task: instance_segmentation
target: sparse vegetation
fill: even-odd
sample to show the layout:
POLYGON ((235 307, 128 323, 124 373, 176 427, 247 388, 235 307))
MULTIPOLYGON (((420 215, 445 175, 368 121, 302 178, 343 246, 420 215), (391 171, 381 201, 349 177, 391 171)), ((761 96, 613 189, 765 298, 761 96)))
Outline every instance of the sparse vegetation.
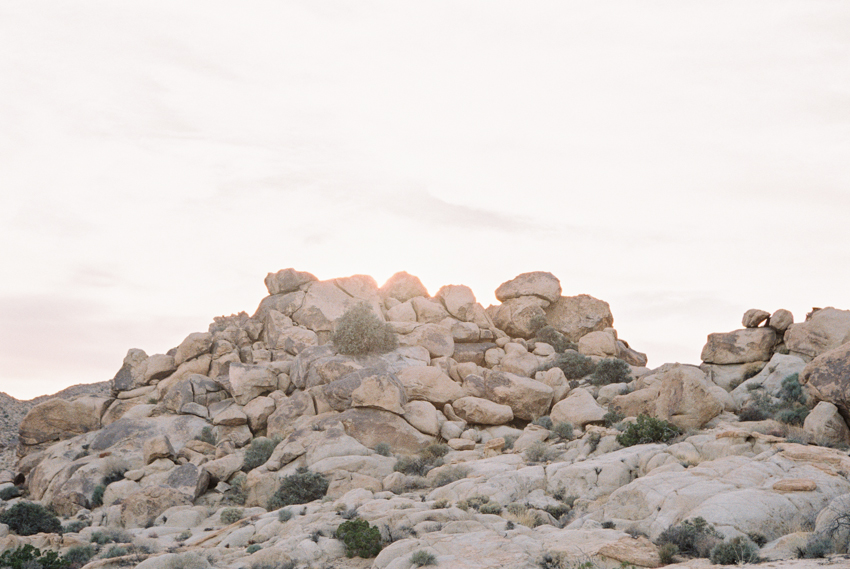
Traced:
POLYGON ((470 470, 467 466, 449 466, 445 467, 435 474, 432 482, 434 487, 441 487, 464 478, 469 474, 470 470))
POLYGON ((371 353, 382 353, 389 352, 397 348, 398 342, 395 332, 388 324, 380 320, 367 303, 359 303, 346 311, 336 322, 332 341, 339 353, 349 355, 365 355, 371 353))
POLYGON ((86 527, 90 526, 90 522, 85 521, 81 520, 73 520, 63 525, 62 530, 62 534, 69 533, 77 533, 86 527))
POLYGON ((605 426, 609 428, 613 428, 626 418, 625 416, 613 410, 609 410, 603 417, 604 422, 605 426))
POLYGON ((15 486, 9 486, 0 490, 0 499, 6 501, 11 500, 20 496, 21 494, 19 489, 15 486))
POLYGON ((393 470, 401 473, 414 476, 424 476, 433 469, 443 464, 442 457, 446 455, 450 450, 449 445, 435 443, 430 445, 420 452, 418 456, 399 456, 393 470))
POLYGON ((745 537, 740 536, 718 544, 713 547, 710 553, 710 559, 713 564, 735 564, 754 563, 758 561, 758 550, 756 546, 745 537))
POLYGON ((0 567, 7 567, 13 569, 59 569, 68 568, 70 564, 66 559, 60 558, 57 552, 51 551, 42 552, 30 544, 26 544, 13 550, 11 549, 4 551, 0 558, 0 567))
POLYGON ((51 512, 39 504, 28 502, 19 502, 0 514, 0 522, 8 525, 10 530, 17 535, 26 536, 38 533, 61 533, 62 529, 60 520, 51 512))
POLYGON ((287 509, 281 509, 278 514, 278 520, 283 523, 288 521, 292 518, 293 514, 291 510, 287 509))
POLYGON ((560 440, 568 441, 572 439, 574 435, 574 428, 572 424, 568 422, 560 422, 555 424, 552 430, 555 435, 560 440))
POLYGON ((625 447, 650 443, 666 442, 681 434, 681 430, 673 424, 661 419, 654 418, 647 415, 642 414, 637 417, 637 422, 628 424, 623 433, 617 436, 617 442, 625 447))
POLYGON ((244 514, 241 508, 230 507, 232 508, 227 508, 221 511, 220 516, 219 516, 222 523, 228 525, 232 524, 238 521, 244 517, 244 514))
POLYGON ((591 358, 584 356, 573 350, 568 350, 563 353, 558 355, 552 362, 546 365, 541 370, 545 371, 554 367, 560 368, 564 372, 566 379, 580 379, 594 372, 596 366, 591 358))
POLYGON ((121 546, 117 545, 113 545, 101 556, 104 558, 112 558, 126 556, 129 552, 128 548, 121 546))
POLYGON ((376 556, 381 550, 381 535, 379 530, 361 518, 344 522, 336 529, 336 537, 345 543, 346 551, 346 555, 350 558, 355 556, 363 558, 371 558, 376 556))
POLYGON ((673 563, 675 556, 679 553, 679 549, 677 545, 673 543, 664 543, 658 547, 658 552, 660 560, 662 565, 667 565, 673 563))
POLYGON ((181 542, 185 541, 192 537, 192 532, 188 529, 186 529, 175 537, 175 541, 181 542))
POLYGON ((524 455, 527 461, 534 463, 543 462, 547 459, 549 448, 543 441, 536 441, 526 449, 524 455))
POLYGON ((213 432, 211 427, 206 426, 202 428, 201 433, 196 439, 211 445, 215 446, 216 442, 215 436, 213 432))
POLYGON ((262 549, 262 547, 258 544, 250 544, 246 549, 246 553, 251 554, 252 554, 262 549))
POLYGON ((483 514, 492 514, 497 515, 501 513, 503 509, 501 505, 496 502, 490 501, 478 507, 478 511, 483 514))
POLYGON ((282 481, 280 486, 268 503, 268 510, 275 510, 285 506, 297 504, 304 504, 324 497, 329 486, 328 480, 320 474, 311 472, 305 467, 301 467, 293 474, 285 477, 282 481))
POLYGON ((66 562, 68 569, 79 569, 95 556, 96 552, 95 548, 90 545, 81 545, 71 547, 61 558, 66 562))
POLYGON ((277 439, 271 439, 264 437, 258 437, 252 440, 245 452, 242 469, 243 471, 247 472, 266 463, 271 456, 275 448, 280 441, 277 439))
POLYGON ((375 446, 374 451, 381 456, 389 457, 391 454, 391 448, 389 444, 385 443, 379 443, 375 446))
POLYGON ((614 358, 606 358, 597 363, 589 381, 594 385, 600 386, 615 383, 628 383, 631 379, 631 369, 625 361, 614 358))
POLYGON ((563 353, 567 350, 577 350, 578 345, 568 340, 566 336, 551 326, 546 325, 540 328, 536 333, 536 340, 551 345, 557 354, 563 353))
POLYGON ((432 566, 437 564, 437 557, 431 553, 424 550, 417 550, 411 554, 410 563, 415 567, 432 566))
POLYGON ((106 488, 106 486, 102 484, 95 486, 92 496, 91 503, 92 508, 99 507, 103 505, 103 499, 106 488))
POLYGON ((533 424, 540 426, 548 430, 553 430, 553 422, 551 418, 547 415, 534 419, 533 424))
POLYGON ((825 557, 827 554, 832 553, 833 547, 831 540, 826 536, 814 534, 814 535, 810 536, 805 545, 801 548, 797 548, 796 553, 797 557, 801 559, 813 559, 825 557))
POLYGON ((671 544, 676 546, 678 552, 691 557, 709 557, 713 548, 722 542, 722 538, 712 525, 707 523, 705 519, 698 517, 691 520, 687 520, 678 525, 672 526, 663 531, 657 541, 657 545, 671 544))
POLYGON ((107 529, 100 531, 96 531, 92 533, 90 541, 93 543, 100 545, 104 545, 110 543, 129 543, 132 541, 132 537, 128 532, 121 530, 107 529))

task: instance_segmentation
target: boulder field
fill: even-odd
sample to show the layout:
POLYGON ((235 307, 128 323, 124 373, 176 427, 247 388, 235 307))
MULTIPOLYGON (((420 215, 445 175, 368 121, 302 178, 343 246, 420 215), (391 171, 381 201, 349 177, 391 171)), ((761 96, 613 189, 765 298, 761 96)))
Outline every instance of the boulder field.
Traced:
POLYGON ((815 309, 799 324, 788 310, 747 310, 738 330, 709 334, 698 366, 668 363, 650 369, 647 357, 618 336, 609 304, 586 294, 564 296, 560 281, 548 272, 523 273, 497 287, 498 305, 483 307, 466 285, 447 285, 431 296, 416 276, 398 272, 382 286, 364 275, 321 281, 309 273, 286 269, 265 277, 268 293, 254 313, 216 317, 207 331, 192 333, 165 355, 130 349, 111 383, 111 395, 48 400, 33 407, 20 424, 17 469, 0 475, 0 509, 8 511, 23 502, 41 503, 62 519, 64 533, 25 536, 0 523, 0 554, 27 544, 64 553, 106 538, 125 545, 112 555, 104 545, 86 567, 345 568, 408 569, 428 562, 442 568, 703 567, 711 562, 665 546, 671 529, 701 517, 718 541, 747 540, 762 558, 793 568, 797 554, 823 542, 830 563, 846 562, 850 513, 850 310, 815 309), (352 354, 334 339, 340 321, 365 305, 371 326, 390 332, 387 348, 352 354), (354 557, 337 530, 346 520, 363 520, 379 532, 382 550, 370 558, 354 557), (295 480, 324 480, 322 496, 281 502, 281 490, 295 480), (634 440, 638 428, 649 423, 661 431, 634 440))

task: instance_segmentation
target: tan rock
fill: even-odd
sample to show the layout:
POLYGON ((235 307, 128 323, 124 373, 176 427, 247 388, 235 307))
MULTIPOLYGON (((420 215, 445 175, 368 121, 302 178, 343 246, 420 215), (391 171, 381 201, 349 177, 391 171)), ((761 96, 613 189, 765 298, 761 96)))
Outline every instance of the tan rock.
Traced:
POLYGON ((197 332, 188 335, 178 347, 174 356, 174 362, 178 367, 185 362, 209 352, 212 346, 212 334, 197 332))
POLYGON ((736 364, 760 361, 769 361, 777 340, 776 332, 771 328, 747 328, 727 333, 717 333, 709 334, 707 342, 703 348, 701 358, 705 363, 722 364, 736 364))
POLYGON ((657 375, 661 382, 659 395, 655 405, 655 416, 668 421, 683 429, 700 428, 707 422, 721 413, 724 405, 711 393, 704 374, 698 367, 679 364, 665 364, 657 375))
POLYGON ((471 289, 464 285, 446 285, 441 288, 434 297, 442 304, 448 313, 459 320, 465 322, 471 321, 474 313, 474 308, 476 304, 476 299, 471 289))
POLYGON ((304 291, 299 291, 265 297, 260 303, 252 318, 253 322, 263 323, 269 311, 274 310, 288 317, 292 317, 295 312, 300 309, 304 302, 306 295, 304 291))
POLYGON ((147 369, 148 361, 148 356, 143 350, 137 349, 130 349, 124 359, 122 367, 116 374, 112 381, 111 387, 114 394, 123 391, 128 391, 145 385, 145 376, 147 369))
POLYGON ((432 358, 446 356, 452 356, 455 350, 455 346, 452 334, 451 329, 438 324, 430 323, 418 325, 411 333, 399 337, 399 345, 404 346, 421 346, 427 349, 432 358))
POLYGON ((463 390, 460 384, 454 381, 439 368, 430 366, 411 366, 399 371, 396 376, 404 387, 407 397, 411 400, 419 400, 428 401, 440 407, 455 400, 463 395, 463 390))
POLYGON ((143 446, 144 463, 149 464, 160 458, 174 459, 175 452, 167 436, 165 435, 159 435, 145 439, 143 446))
POLYGON ((786 479, 775 482, 772 486, 772 490, 779 492, 807 492, 817 490, 817 485, 815 481, 811 479, 786 479))
POLYGON ((437 436, 440 432, 440 422, 438 416, 437 410, 432 403, 425 401, 411 401, 404 406, 404 410, 403 417, 408 423, 421 432, 433 436, 437 436))
POLYGON ((755 328, 770 318, 770 313, 759 309, 750 309, 745 312, 742 319, 742 323, 745 328, 755 328))
POLYGON ((775 329, 781 334, 783 333, 794 323, 793 314, 789 311, 785 309, 779 309, 770 316, 769 325, 775 329))
POLYGON ((289 293, 301 289, 304 285, 318 280, 315 276, 309 273, 297 271, 291 268, 287 268, 274 273, 270 273, 265 277, 264 282, 270 295, 275 295, 289 293))
POLYGON ((510 373, 488 370, 484 370, 484 377, 472 374, 465 377, 463 383, 463 390, 466 395, 482 398, 510 407, 515 417, 529 421, 548 414, 555 391, 550 386, 535 380, 510 373))
POLYGON ((553 407, 551 412, 550 417, 555 424, 562 422, 566 422, 570 423, 575 427, 583 429, 586 424, 602 422, 607 411, 598 405, 590 392, 583 388, 577 388, 572 390, 568 396, 553 407))
POLYGON ((140 528, 149 527, 159 515, 170 507, 182 505, 191 505, 192 501, 191 496, 183 493, 176 489, 162 486, 151 486, 134 493, 126 497, 120 507, 121 524, 126 528, 140 528))
POLYGON ((504 437, 497 437, 491 439, 484 444, 484 449, 485 453, 489 452, 496 453, 500 453, 504 448, 506 441, 504 437))
POLYGON ((808 363, 799 377, 800 382, 814 391, 818 399, 829 402, 835 405, 844 417, 850 417, 850 342, 822 353, 808 363))
POLYGON ((481 335, 481 330, 479 326, 473 322, 453 322, 451 328, 452 336, 455 343, 475 343, 479 342, 481 335))
POLYGON ((491 307, 491 315, 494 323, 499 329, 512 336, 530 339, 546 322, 546 317, 543 308, 548 305, 548 301, 534 296, 523 296, 516 298, 509 299, 496 307, 491 307))
POLYGON ((627 343, 621 340, 617 340, 617 350, 616 357, 635 367, 646 367, 648 360, 647 355, 631 348, 627 343))
POLYGON ((640 567, 658 567, 662 565, 660 557, 656 546, 648 539, 642 536, 634 537, 624 537, 614 542, 608 543, 599 548, 597 555, 608 558, 626 565, 632 565, 640 567))
MULTIPOLYGON (((408 402, 404 387, 394 374, 379 373, 367 375, 361 379, 359 385, 351 393, 351 407, 371 407, 386 410, 398 414, 404 414, 404 405, 408 402)), ((355 373, 359 375, 360 371, 355 373)))
POLYGON ((240 453, 232 453, 211 461, 205 462, 201 467, 208 472, 212 480, 217 481, 228 481, 230 477, 241 469, 243 465, 243 455, 240 453))
POLYGON ((524 296, 535 296, 544 299, 550 303, 555 302, 560 298, 561 292, 561 287, 560 282, 552 273, 538 271, 521 274, 511 280, 501 284, 495 291, 496 298, 501 302, 524 296))
POLYGON ((510 406, 502 405, 489 400, 472 396, 468 396, 457 399, 452 405, 455 412, 461 419, 469 423, 489 425, 497 425, 507 423, 513 419, 513 413, 510 406))
POLYGON ((346 434, 356 439, 365 446, 372 449, 381 442, 388 444, 393 451, 415 454, 433 442, 434 439, 421 433, 399 416, 381 409, 357 408, 351 409, 323 420, 318 424, 330 426, 338 422, 343 424, 346 434))
POLYGON ((350 308, 362 302, 367 302, 380 320, 384 320, 377 291, 377 286, 370 277, 358 275, 342 279, 335 279, 331 281, 317 281, 309 284, 301 307, 292 314, 293 321, 317 333, 332 333, 334 329, 334 322, 338 319, 350 308), (359 296, 352 296, 349 292, 353 292, 359 296))
POLYGON ((231 393, 238 405, 244 405, 256 397, 272 392, 278 388, 278 381, 277 376, 270 368, 265 366, 236 363, 232 363, 229 368, 228 377, 231 393))
POLYGON ((380 293, 383 298, 393 298, 403 303, 415 297, 429 297, 428 291, 419 278, 402 271, 395 274, 380 288, 380 293))
POLYGON ((177 369, 174 357, 169 355, 161 354, 155 354, 148 358, 143 381, 147 384, 154 380, 158 380, 166 378, 177 369))
POLYGON ((233 404, 212 416, 212 424, 228 427, 235 427, 248 424, 248 419, 241 406, 236 404, 233 404))
POLYGON ((459 451, 474 450, 476 445, 474 441, 468 439, 462 438, 454 438, 447 441, 448 446, 455 450, 459 451))
POLYGON ((101 429, 101 416, 106 410, 110 402, 107 398, 83 397, 73 401, 68 401, 61 399, 50 399, 39 404, 32 408, 24 418, 19 427, 19 435, 22 445, 32 446, 65 439, 84 433, 101 429))
POLYGON ((300 417, 305 416, 311 416, 317 414, 312 396, 302 391, 296 391, 289 397, 279 402, 276 409, 269 417, 267 423, 267 436, 271 438, 276 436, 284 440, 288 435, 294 431, 293 423, 300 417))
POLYGON ((245 414, 248 420, 248 424, 252 432, 256 434, 262 431, 266 428, 268 417, 275 411, 276 407, 274 400, 270 397, 262 396, 254 399, 245 404, 242 410, 245 414))
POLYGON ((792 325, 786 330, 784 340, 786 345, 792 354, 813 358, 822 354, 850 341, 850 310, 838 310, 831 307, 820 309, 814 309, 804 322, 792 325))
POLYGON ((605 331, 595 331, 587 334, 581 337, 578 342, 578 350, 582 355, 591 356, 597 356, 605 358, 616 357, 618 353, 617 338, 612 334, 605 331))
POLYGON ((826 401, 820 401, 806 417, 803 427, 805 431, 811 434, 816 442, 821 445, 832 445, 840 447, 850 443, 850 431, 837 406, 826 401))
POLYGON ((411 302, 405 302, 392 307, 387 312, 387 319, 392 322, 400 322, 413 323, 417 322, 417 318, 416 313, 411 302))
POLYGON ((587 295, 579 295, 570 297, 562 297, 545 309, 547 322, 573 342, 577 342, 581 337, 590 332, 603 330, 613 325, 613 318, 608 303, 587 295))

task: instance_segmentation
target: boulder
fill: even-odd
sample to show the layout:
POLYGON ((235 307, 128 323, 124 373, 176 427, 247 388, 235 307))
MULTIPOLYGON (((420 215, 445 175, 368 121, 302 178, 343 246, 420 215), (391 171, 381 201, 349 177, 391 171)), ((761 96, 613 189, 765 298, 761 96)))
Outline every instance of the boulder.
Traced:
POLYGON ((460 418, 469 423, 488 425, 498 425, 510 422, 514 416, 510 406, 499 404, 489 400, 471 396, 466 396, 455 401, 452 406, 455 412, 460 418))
POLYGON ((387 443, 393 451, 411 454, 415 454, 433 442, 433 438, 422 434, 399 416, 381 409, 361 408, 355 408, 341 413, 320 421, 319 426, 331 426, 337 423, 342 423, 346 433, 368 448, 373 449, 380 443, 387 443))
POLYGON ((427 401, 411 401, 404 406, 403 418, 412 426, 421 432, 433 436, 437 436, 440 432, 440 422, 438 413, 436 407, 431 403, 427 401))
POLYGON ((617 352, 615 357, 624 361, 632 366, 639 367, 644 367, 648 364, 648 359, 646 354, 633 349, 625 342, 621 340, 617 340, 617 352))
POLYGON ((211 408, 212 422, 214 426, 235 427, 247 425, 248 419, 241 406, 237 404, 232 404, 214 414, 211 408))
POLYGON ((587 333, 595 331, 600 331, 613 326, 613 317, 608 303, 588 295, 579 295, 568 297, 561 297, 545 309, 547 323, 566 336, 569 341, 576 342, 587 333))
POLYGON ((175 459, 175 452, 167 436, 163 434, 144 439, 143 450, 144 464, 149 464, 160 458, 175 459))
POLYGON ((495 291, 496 298, 501 302, 524 296, 534 296, 545 300, 550 303, 556 302, 561 297, 561 287, 560 282, 552 273, 538 271, 521 274, 511 280, 501 284, 495 291))
POLYGON ((396 375, 403 386, 408 398, 412 400, 428 401, 440 407, 457 399, 463 395, 463 390, 460 384, 454 381, 439 368, 430 366, 412 366, 400 370, 396 375))
POLYGON ((165 480, 165 486, 176 490, 188 496, 193 502, 206 491, 210 479, 209 474, 206 470, 191 463, 187 463, 174 467, 168 474, 165 480))
POLYGON ((546 316, 543 308, 548 305, 548 301, 534 296, 524 296, 507 300, 500 305, 490 308, 493 321, 498 328, 513 337, 532 338, 539 329, 546 324, 546 316))
POLYGON ((454 351, 451 357, 458 363, 473 363, 479 366, 483 366, 487 364, 487 359, 486 355, 489 350, 496 348, 496 344, 491 342, 473 342, 469 343, 455 343, 454 347, 454 351))
POLYGON ((334 322, 339 318, 350 308, 362 302, 367 302, 380 320, 384 320, 380 307, 376 284, 371 277, 358 275, 342 279, 335 279, 331 281, 320 281, 309 284, 301 307, 292 314, 293 321, 317 333, 332 333, 334 329, 334 322))
POLYGON ((439 323, 450 317, 449 313, 439 301, 420 296, 416 296, 410 302, 416 314, 416 321, 424 324, 429 323, 439 323))
POLYGON ((589 423, 599 423, 604 421, 604 417, 607 412, 605 409, 598 405, 592 394, 583 388, 577 388, 572 390, 566 398, 555 404, 550 413, 550 417, 555 424, 562 422, 566 422, 570 423, 574 426, 582 429, 589 423))
POLYGON ((435 297, 445 308, 448 313, 455 318, 463 322, 468 322, 472 319, 476 302, 475 296, 470 288, 464 285, 447 285, 440 288, 435 297))
POLYGON ((187 361, 196 358, 201 355, 209 353, 212 346, 212 335, 208 332, 205 333, 197 332, 188 335, 177 348, 174 357, 174 362, 177 367, 187 361))
POLYGON ((382 408, 398 414, 403 413, 403 406, 407 401, 404 386, 395 375, 380 368, 367 368, 350 373, 339 379, 322 386, 315 388, 315 395, 328 405, 332 410, 343 411, 351 407, 371 407, 382 408))
POLYGON ((283 314, 275 310, 270 310, 264 320, 264 326, 262 336, 265 343, 270 350, 285 350, 295 356, 307 347, 318 345, 318 335, 313 331, 303 327, 293 325, 292 320, 283 314))
POLYGON ((411 333, 399 337, 399 346, 421 346, 427 349, 432 358, 447 356, 452 356, 455 350, 455 346, 452 333, 450 327, 445 327, 441 325, 432 323, 418 325, 411 333))
POLYGON ((286 438, 294 429, 293 424, 298 417, 316 415, 315 405, 312 396, 308 393, 301 391, 296 391, 290 396, 278 402, 276 410, 268 417, 267 424, 267 436, 271 438, 276 436, 282 439, 286 438))
POLYGON ((822 353, 806 365, 799 378, 800 382, 812 389, 819 400, 833 403, 846 419, 850 419, 850 343, 845 344, 822 353))
POLYGON ((417 318, 415 310, 411 302, 407 302, 401 303, 387 310, 387 319, 391 322, 400 322, 413 323, 417 322, 417 318))
POLYGON ((273 398, 262 396, 252 400, 245 405, 242 410, 248 420, 248 424, 252 432, 256 434, 262 431, 266 428, 267 421, 269 417, 275 410, 276 406, 273 398))
POLYGON ((265 319, 270 311, 276 311, 288 317, 292 317, 294 313, 300 309, 304 302, 306 295, 304 291, 299 291, 265 297, 260 303, 257 309, 252 317, 252 321, 262 323, 265 319))
POLYGON ((745 328, 755 328, 770 318, 770 313, 759 309, 750 309, 745 312, 742 319, 742 323, 745 328))
POLYGON ((132 390, 146 385, 145 376, 147 371, 148 357, 144 351, 139 349, 130 349, 124 359, 122 367, 116 374, 112 381, 111 387, 114 394, 119 392, 132 390))
POLYGON ((760 361, 768 361, 772 355, 777 339, 776 331, 771 328, 747 328, 727 333, 717 333, 709 334, 707 342, 702 350, 701 358, 705 363, 720 364, 736 364, 760 361))
POLYGON ((318 280, 315 276, 309 273, 297 271, 291 268, 287 268, 274 273, 268 273, 264 280, 265 285, 270 295, 275 295, 293 292, 300 290, 304 285, 318 280))
POLYGON ((148 384, 152 381, 160 380, 167 377, 178 369, 173 356, 164 354, 155 354, 148 358, 144 376, 144 383, 148 384))
POLYGON ((595 331, 587 334, 581 337, 578 342, 578 350, 580 354, 588 356, 596 356, 604 358, 616 357, 619 351, 617 339, 615 335, 607 331, 595 331))
POLYGON ((120 507, 120 521, 124 528, 141 528, 150 527, 158 516, 169 508, 182 505, 191 505, 192 497, 174 488, 162 486, 151 486, 138 491, 126 497, 120 507))
POLYGON ((489 400, 499 404, 509 406, 512 410, 512 415, 518 418, 530 421, 548 414, 554 394, 553 388, 541 382, 525 377, 500 371, 484 370, 484 375, 471 374, 466 376, 463 381, 463 390, 465 395, 489 400))
POLYGON ((101 429, 101 417, 106 410, 111 400, 104 398, 87 396, 71 401, 60 399, 49 399, 35 406, 26 414, 19 427, 19 438, 22 444, 30 447, 73 437, 80 434, 101 429))
POLYGON ((790 325, 785 333, 784 341, 791 354, 800 355, 808 359, 816 357, 841 345, 850 341, 850 310, 840 310, 829 307, 821 309, 814 309, 807 318, 805 322, 790 325))
POLYGON ((770 316, 769 325, 782 335, 794 322, 792 313, 785 309, 779 309, 770 316))
POLYGON ((381 296, 385 298, 393 298, 403 303, 415 297, 429 297, 428 291, 419 278, 402 271, 395 274, 387 280, 385 284, 379 290, 381 296))
POLYGON ((810 433, 818 444, 831 446, 842 447, 850 443, 850 430, 835 405, 825 401, 820 401, 806 417, 803 427, 806 432, 810 433))
POLYGON ((254 365, 238 363, 232 363, 229 368, 228 376, 229 390, 236 402, 240 405, 244 405, 256 397, 266 394, 278 389, 278 382, 277 375, 268 367, 264 365, 254 365))
POLYGON ((453 322, 451 328, 453 339, 456 343, 478 343, 481 337, 481 330, 479 326, 473 322, 453 322))

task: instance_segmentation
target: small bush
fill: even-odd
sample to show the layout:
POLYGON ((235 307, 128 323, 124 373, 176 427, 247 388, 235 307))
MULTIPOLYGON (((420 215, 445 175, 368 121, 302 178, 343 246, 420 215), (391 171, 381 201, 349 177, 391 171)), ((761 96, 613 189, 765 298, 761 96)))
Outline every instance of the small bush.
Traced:
POLYGON ((215 446, 216 442, 215 436, 211 427, 205 426, 202 430, 200 435, 196 439, 211 445, 215 446))
POLYGON ((444 468, 434 476, 432 483, 434 487, 441 487, 464 478, 469 474, 470 470, 468 467, 462 466, 448 466, 444 468))
POLYGON ((20 496, 21 494, 19 489, 15 486, 4 487, 0 492, 0 499, 6 501, 11 500, 20 496))
POLYGON ((276 439, 271 439, 264 437, 259 437, 252 440, 250 445, 245 451, 242 470, 247 472, 264 464, 268 461, 279 441, 276 439))
POLYGON ((441 458, 447 455, 451 451, 451 447, 446 444, 442 443, 434 443, 429 445, 421 453, 423 457, 441 458))
POLYGON ((545 511, 557 520, 560 520, 563 516, 568 515, 571 511, 571 507, 566 504, 561 503, 561 504, 546 506, 545 511))
POLYGON ((515 442, 518 438, 518 436, 516 435, 508 435, 504 437, 505 441, 504 450, 509 450, 513 448, 515 442))
POLYGON ((91 503, 92 508, 99 507, 103 505, 103 499, 106 487, 102 484, 95 486, 92 496, 91 503))
POLYGON ((625 416, 615 411, 608 411, 603 417, 604 423, 606 427, 611 428, 619 423, 624 420, 625 416))
POLYGON ((185 541, 192 537, 192 533, 190 530, 186 529, 175 537, 175 541, 181 542, 185 541))
POLYGON ((432 509, 444 509, 448 507, 449 507, 449 503, 447 499, 442 499, 437 501, 432 505, 432 509))
POLYGON ((666 442, 681 434, 680 429, 674 425, 661 419, 653 418, 641 413, 638 417, 636 422, 628 425, 623 433, 617 436, 617 442, 625 447, 649 443, 666 442))
POLYGON ((758 549, 748 539, 739 536, 723 543, 719 543, 713 547, 710 553, 710 559, 713 564, 734 564, 753 563, 758 561, 758 549))
POLYGON ((107 530, 103 531, 97 531, 92 534, 90 541, 99 545, 104 545, 108 543, 128 543, 132 542, 132 537, 128 532, 121 530, 107 530))
POLYGON ((503 508, 498 502, 489 501, 479 507, 478 511, 483 514, 492 514, 496 515, 500 514, 503 508))
POLYGON ((90 525, 90 523, 82 520, 75 520, 69 522, 62 527, 62 534, 71 533, 77 533, 90 525))
POLYGON ((120 557, 128 555, 128 549, 125 547, 116 545, 112 545, 102 556, 104 558, 111 558, 120 557))
POLYGON ((746 535, 755 545, 759 547, 763 547, 768 541, 764 535, 755 532, 751 532, 746 535))
POLYGON ((479 508, 490 501, 489 497, 481 495, 475 495, 462 501, 458 502, 457 506, 462 510, 466 511, 471 508, 477 511, 479 510, 479 508))
POLYGON ((247 476, 242 472, 238 472, 230 481, 231 488, 225 492, 224 497, 223 504, 231 504, 244 505, 247 498, 248 489, 247 486, 247 476))
POLYGON ((571 440, 574 435, 574 428, 572 424, 568 422, 560 422, 555 424, 552 430, 557 437, 561 440, 571 440))
POLYGON ((722 542, 722 538, 712 525, 708 524, 705 519, 698 517, 691 520, 687 520, 676 526, 671 526, 662 532, 657 541, 658 545, 673 544, 683 554, 694 557, 709 557, 714 546, 722 542))
POLYGON ((567 349, 577 350, 577 345, 569 340, 566 336, 551 326, 545 326, 536 331, 536 340, 546 343, 552 346, 557 353, 564 353, 567 349))
POLYGON ((540 441, 536 441, 525 450, 524 457, 530 462, 543 462, 545 459, 547 454, 548 448, 546 444, 540 441))
POLYGON ((246 553, 251 554, 252 554, 262 549, 262 547, 258 544, 250 544, 246 549, 246 553))
POLYGON ((614 358, 605 358, 598 363, 590 378, 591 384, 599 386, 617 383, 628 383, 631 379, 631 369, 625 361, 614 358))
POLYGON ((220 514, 220 519, 223 524, 229 525, 234 523, 242 519, 244 515, 243 511, 239 508, 225 508, 220 514))
POLYGON ((399 456, 394 467, 394 471, 400 472, 404 474, 415 476, 425 476, 429 471, 435 467, 432 462, 422 457, 416 456, 399 456))
POLYGON ((359 303, 346 311, 336 322, 332 341, 338 352, 347 355, 365 355, 371 353, 382 353, 389 352, 397 348, 398 342, 396 335, 391 326, 379 319, 367 303, 359 303))
POLYGON ((797 402, 801 404, 806 404, 806 398, 802 386, 799 381, 799 373, 795 373, 782 379, 779 397, 788 402, 797 402))
POLYGON ((674 557, 679 553, 679 549, 675 544, 671 543, 664 543, 658 548, 658 552, 660 560, 662 565, 667 565, 673 563, 674 557))
POLYGON ((811 559, 822 558, 832 552, 833 547, 830 539, 826 537, 818 535, 812 535, 807 541, 805 545, 801 548, 797 548, 796 553, 797 557, 801 559, 811 559))
POLYGON ((419 567, 437 565, 437 557, 431 553, 424 550, 417 550, 411 554, 410 563, 415 567, 419 567))
POLYGON ((741 421, 761 421, 767 419, 768 415, 762 409, 755 405, 751 404, 748 404, 742 408, 738 414, 741 421))
POLYGON ((53 514, 41 505, 29 502, 19 502, 0 515, 0 522, 8 525, 10 530, 18 535, 25 536, 41 533, 61 533, 61 521, 53 514))
POLYGON ((775 416, 775 419, 780 422, 791 425, 802 426, 810 411, 805 406, 800 405, 790 408, 778 410, 775 416))
POLYGON ((594 372, 596 366, 592 359, 580 354, 575 351, 569 350, 561 354, 552 362, 544 367, 543 371, 550 369, 553 367, 558 367, 564 372, 566 379, 580 379, 594 372))
POLYGON ((347 557, 351 558, 355 556, 363 558, 371 558, 376 556, 381 550, 381 535, 379 530, 364 520, 359 519, 344 522, 337 528, 336 532, 337 538, 341 540, 345 544, 347 557))
POLYGON ((90 545, 72 546, 61 559, 68 565, 69 569, 75 569, 80 568, 86 564, 95 556, 96 552, 95 548, 90 545))
POLYGON ((375 446, 374 451, 381 456, 389 457, 391 454, 391 446, 386 443, 379 443, 375 446))
POLYGON ((281 522, 286 522, 290 520, 293 516, 292 512, 290 510, 286 509, 281 509, 278 514, 278 520, 281 522))
POLYGON ((268 503, 268 509, 273 510, 290 505, 307 503, 324 497, 327 492, 329 485, 328 480, 320 474, 308 471, 306 467, 300 467, 295 474, 285 477, 282 481, 280 486, 268 503))
POLYGON ((615 529, 615 525, 614 522, 610 521, 603 521, 601 525, 602 529, 615 529))
POLYGON ((60 569, 68 567, 68 563, 54 551, 47 551, 43 553, 37 548, 29 544, 27 544, 12 550, 6 550, 0 557, 0 566, 15 569, 60 569))
POLYGON ((540 426, 548 430, 553 430, 553 422, 551 418, 547 415, 538 418, 533 421, 533 424, 540 426))

